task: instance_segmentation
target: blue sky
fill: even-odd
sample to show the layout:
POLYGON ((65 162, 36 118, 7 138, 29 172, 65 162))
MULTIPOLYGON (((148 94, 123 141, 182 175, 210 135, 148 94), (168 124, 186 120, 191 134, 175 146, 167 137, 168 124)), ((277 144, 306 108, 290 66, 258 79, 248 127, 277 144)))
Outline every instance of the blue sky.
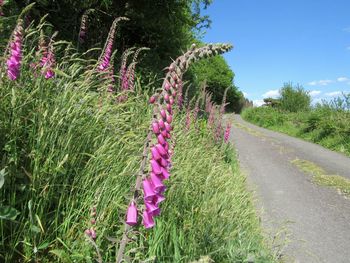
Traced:
POLYGON ((279 88, 286 82, 300 83, 305 89, 310 91, 314 102, 331 98, 338 95, 342 92, 350 92, 350 0, 214 0, 213 4, 208 7, 203 13, 209 15, 213 21, 203 38, 204 42, 231 42, 235 48, 229 53, 224 56, 235 73, 235 83, 246 96, 257 104, 261 103, 263 98, 269 96, 277 96, 279 88))

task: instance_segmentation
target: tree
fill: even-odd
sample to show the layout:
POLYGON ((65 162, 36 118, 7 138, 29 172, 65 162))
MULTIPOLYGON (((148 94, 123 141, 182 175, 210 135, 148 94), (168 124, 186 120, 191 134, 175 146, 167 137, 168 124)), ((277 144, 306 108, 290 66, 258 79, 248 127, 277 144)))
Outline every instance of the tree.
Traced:
POLYGON ((286 83, 282 89, 280 91, 280 108, 287 111, 292 112, 305 111, 310 109, 311 98, 307 91, 304 90, 303 87, 298 84, 294 87, 292 83, 286 83))
POLYGON ((193 83, 198 87, 200 83, 205 82, 207 86, 207 90, 213 94, 212 100, 217 104, 221 104, 224 93, 227 87, 229 88, 226 100, 229 104, 226 109, 237 112, 240 112, 242 104, 241 101, 244 97, 242 93, 234 86, 233 81, 234 77, 234 73, 229 67, 225 59, 221 56, 217 56, 212 58, 204 60, 199 62, 191 68, 189 76, 193 83))

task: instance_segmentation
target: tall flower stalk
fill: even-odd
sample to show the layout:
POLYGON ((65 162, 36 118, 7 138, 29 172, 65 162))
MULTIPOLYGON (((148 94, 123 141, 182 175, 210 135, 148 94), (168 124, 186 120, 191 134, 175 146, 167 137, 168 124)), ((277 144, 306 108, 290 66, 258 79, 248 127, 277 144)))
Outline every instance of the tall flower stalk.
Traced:
POLYGON ((231 131, 232 124, 231 123, 227 123, 224 135, 224 142, 227 143, 228 143, 231 131))
POLYGON ((20 75, 20 71, 22 59, 22 54, 23 30, 23 20, 19 19, 15 29, 12 35, 13 40, 12 38, 10 45, 10 55, 6 63, 7 65, 7 74, 9 79, 13 81, 17 79, 20 75))
POLYGON ((136 183, 135 187, 126 216, 125 228, 122 240, 121 240, 117 256, 117 263, 122 262, 125 248, 128 241, 128 234, 138 221, 133 218, 130 225, 128 218, 129 210, 133 211, 132 215, 138 214, 138 211, 142 210, 142 222, 145 228, 150 228, 154 227, 156 223, 154 218, 160 215, 160 203, 164 201, 165 197, 164 193, 165 189, 164 181, 171 177, 171 157, 173 150, 172 132, 173 128, 172 126, 174 115, 177 111, 175 102, 179 93, 179 85, 184 74, 192 62, 204 57, 208 57, 228 51, 233 47, 231 45, 223 44, 213 45, 211 44, 197 49, 193 44, 191 49, 181 56, 176 59, 168 68, 160 93, 156 101, 152 101, 154 106, 153 119, 151 123, 144 148, 140 171, 136 179, 136 183), (139 205, 143 200, 143 206, 139 205), (137 211, 135 214, 135 207, 137 211))
POLYGON ((123 76, 122 86, 122 90, 127 90, 134 91, 134 87, 135 73, 136 66, 138 57, 141 51, 145 50, 149 50, 149 48, 142 47, 144 48, 140 48, 135 51, 132 62, 130 64, 126 70, 126 72, 124 67, 124 71, 125 73, 123 76))
POLYGON ((56 32, 51 38, 48 46, 46 51, 46 49, 44 45, 43 56, 41 62, 41 64, 43 68, 42 73, 46 79, 48 79, 53 78, 55 74, 53 70, 54 64, 55 66, 55 62, 54 45, 53 47, 54 40, 53 40, 56 35, 56 32))
POLYGON ((119 22, 124 20, 125 21, 129 20, 128 18, 124 17, 119 17, 115 19, 110 29, 105 46, 101 55, 99 59, 98 68, 99 71, 105 71, 110 65, 112 55, 113 51, 113 46, 116 32, 117 26, 117 25, 119 22))
POLYGON ((122 55, 120 68, 119 75, 119 86, 121 89, 122 90, 126 90, 128 85, 127 72, 128 67, 127 66, 128 57, 133 53, 135 48, 133 47, 124 51, 122 55))

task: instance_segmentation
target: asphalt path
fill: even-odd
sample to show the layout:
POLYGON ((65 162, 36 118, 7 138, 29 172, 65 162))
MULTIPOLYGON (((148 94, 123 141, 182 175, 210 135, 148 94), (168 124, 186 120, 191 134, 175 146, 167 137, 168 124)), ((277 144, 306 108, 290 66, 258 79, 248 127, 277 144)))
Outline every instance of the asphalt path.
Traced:
POLYGON ((292 262, 311 263, 315 262, 330 263, 350 263, 350 199, 343 195, 336 189, 330 187, 319 185, 313 181, 312 174, 301 169, 295 164, 295 160, 304 161, 311 163, 327 172, 328 175, 338 175, 350 179, 350 158, 343 155, 326 149, 318 145, 311 143, 276 132, 261 128, 246 122, 238 115, 225 116, 233 122, 230 139, 237 149, 241 169, 247 175, 249 186, 254 192, 259 215, 267 233, 283 239, 283 248, 284 262, 292 262))

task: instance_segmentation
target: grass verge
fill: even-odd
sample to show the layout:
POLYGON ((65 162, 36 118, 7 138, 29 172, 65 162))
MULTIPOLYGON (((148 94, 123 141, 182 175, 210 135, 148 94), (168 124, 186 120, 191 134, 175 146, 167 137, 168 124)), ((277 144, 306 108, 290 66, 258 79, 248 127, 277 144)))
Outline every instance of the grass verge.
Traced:
POLYGON ((304 112, 291 113, 289 112, 284 112, 274 108, 268 107, 249 108, 243 111, 242 116, 243 119, 259 126, 300 138, 319 144, 327 148, 344 154, 350 157, 350 112, 339 110, 335 110, 325 106, 318 106, 320 107, 304 112))

